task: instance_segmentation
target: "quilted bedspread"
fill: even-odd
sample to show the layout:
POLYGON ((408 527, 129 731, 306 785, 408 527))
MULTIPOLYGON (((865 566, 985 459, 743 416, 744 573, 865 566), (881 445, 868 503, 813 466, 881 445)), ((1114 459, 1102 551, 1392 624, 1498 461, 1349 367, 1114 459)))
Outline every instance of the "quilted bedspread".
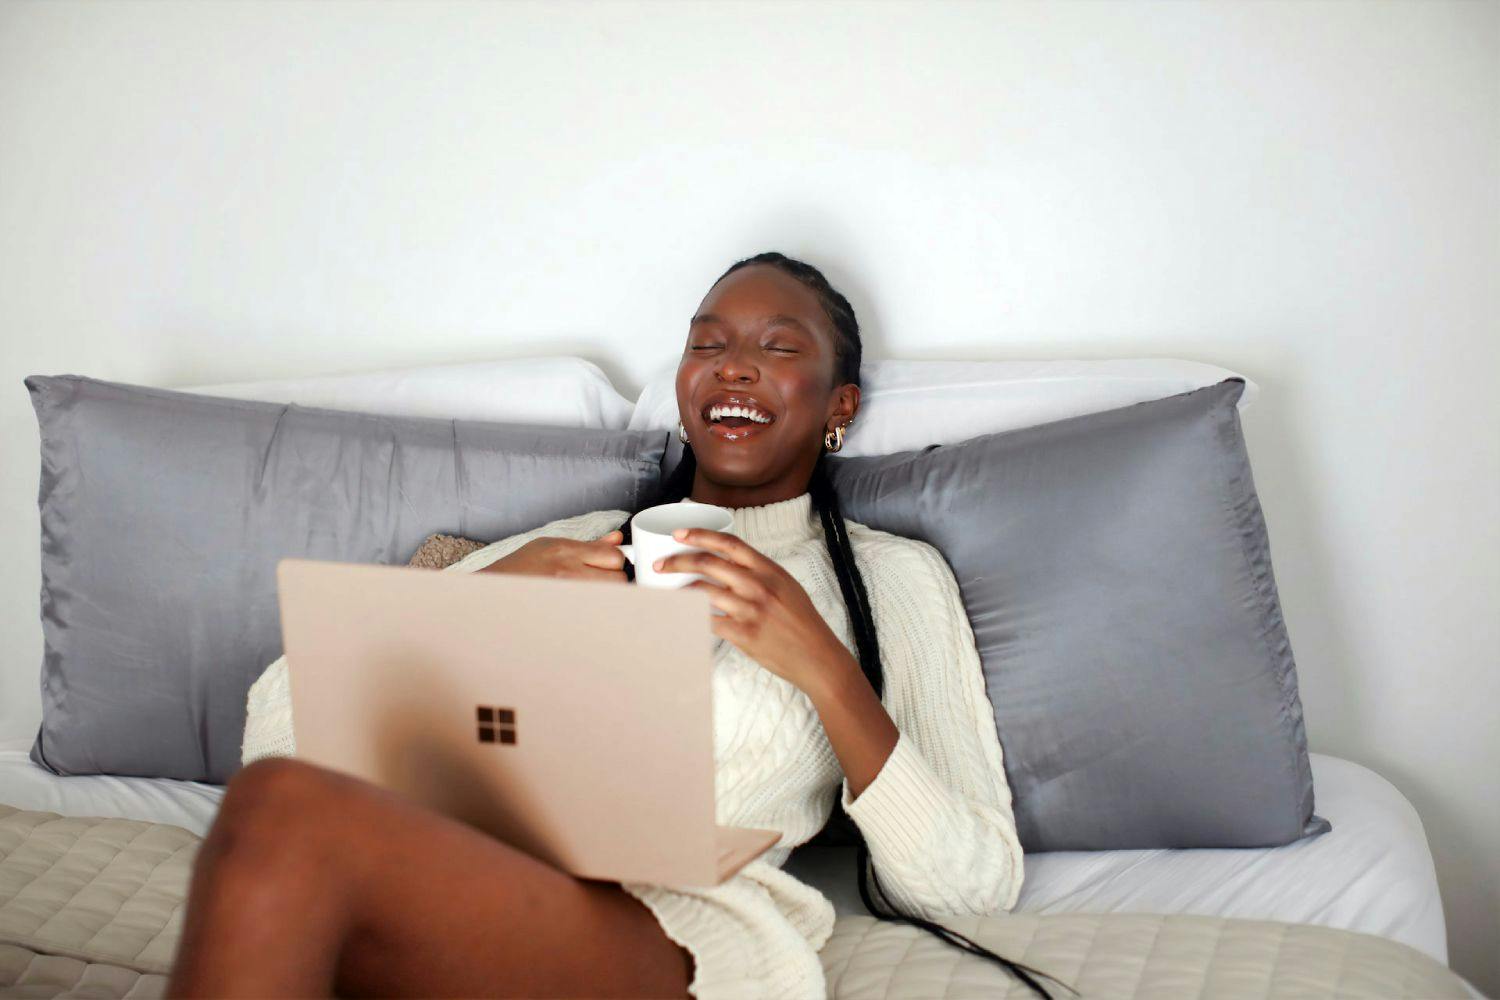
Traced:
MULTIPOLYGON (((154 998, 163 995, 178 939, 198 836, 177 826, 132 820, 68 817, 0 805, 0 997, 154 998)), ((1408 946, 1376 936, 1308 925, 1197 916, 1130 914, 1001 914, 946 917, 943 923, 994 950, 1057 976, 1089 998, 1469 997, 1466 984, 1438 962, 1408 946)), ((910 926, 844 915, 822 953, 831 998, 927 1000, 1029 995, 1001 971, 910 926)))

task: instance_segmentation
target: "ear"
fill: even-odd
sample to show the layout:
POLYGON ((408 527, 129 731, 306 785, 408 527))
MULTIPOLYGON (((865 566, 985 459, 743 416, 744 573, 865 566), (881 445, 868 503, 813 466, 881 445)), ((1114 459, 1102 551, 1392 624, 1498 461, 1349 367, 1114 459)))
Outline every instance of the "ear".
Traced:
POLYGON ((846 383, 835 390, 830 405, 829 417, 826 423, 825 431, 831 431, 834 427, 848 424, 855 416, 860 404, 860 388, 852 383, 846 383))

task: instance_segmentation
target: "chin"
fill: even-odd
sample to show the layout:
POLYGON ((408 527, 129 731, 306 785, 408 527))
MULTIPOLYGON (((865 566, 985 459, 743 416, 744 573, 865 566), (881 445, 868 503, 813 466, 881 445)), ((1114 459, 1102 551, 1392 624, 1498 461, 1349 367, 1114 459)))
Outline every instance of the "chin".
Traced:
POLYGON ((707 478, 718 485, 740 487, 751 487, 763 485, 771 478, 769 471, 760 463, 751 464, 741 463, 705 462, 699 455, 697 467, 707 478))
POLYGON ((774 472, 771 452, 758 449, 740 449, 733 445, 726 446, 714 441, 700 449, 694 446, 697 468, 717 483, 728 486, 759 486, 771 478, 774 472))

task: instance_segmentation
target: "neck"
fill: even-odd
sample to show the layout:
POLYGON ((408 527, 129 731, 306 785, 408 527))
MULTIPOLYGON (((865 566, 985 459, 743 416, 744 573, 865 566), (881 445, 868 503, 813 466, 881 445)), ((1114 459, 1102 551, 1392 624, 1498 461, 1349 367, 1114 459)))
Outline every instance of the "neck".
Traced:
POLYGON ((796 471, 777 481, 750 486, 718 483, 706 477, 700 465, 695 472, 693 485, 688 500, 730 508, 754 507, 780 502, 800 496, 810 490, 810 474, 796 471))

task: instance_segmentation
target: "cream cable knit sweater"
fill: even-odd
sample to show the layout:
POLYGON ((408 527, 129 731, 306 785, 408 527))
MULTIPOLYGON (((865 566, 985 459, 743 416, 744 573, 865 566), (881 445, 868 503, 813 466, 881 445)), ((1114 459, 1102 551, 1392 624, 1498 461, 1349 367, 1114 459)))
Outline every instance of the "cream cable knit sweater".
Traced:
MULTIPOLYGON (((885 675, 884 703, 901 734, 876 777, 854 801, 816 711, 806 695, 723 640, 716 640, 713 685, 717 823, 781 830, 782 840, 722 885, 698 889, 624 883, 622 887, 651 909, 669 938, 690 950, 697 964, 690 991, 697 998, 821 998, 827 991, 818 952, 830 936, 836 915, 828 898, 780 869, 792 849, 818 833, 830 814, 834 790, 866 838, 881 884, 905 912, 930 918, 1012 909, 1023 878, 1023 855, 1014 824, 1001 750, 969 621, 950 568, 934 546, 848 521, 849 538, 871 602, 885 675)), ((801 583, 824 618, 853 653, 856 644, 817 514, 806 493, 786 501, 734 510, 734 533, 783 567, 801 583)), ((272 663, 250 690, 242 760, 294 754, 286 659, 272 663)), ((481 548, 442 571, 473 572, 540 536, 593 540, 624 524, 628 511, 602 510, 561 519, 481 548)))

